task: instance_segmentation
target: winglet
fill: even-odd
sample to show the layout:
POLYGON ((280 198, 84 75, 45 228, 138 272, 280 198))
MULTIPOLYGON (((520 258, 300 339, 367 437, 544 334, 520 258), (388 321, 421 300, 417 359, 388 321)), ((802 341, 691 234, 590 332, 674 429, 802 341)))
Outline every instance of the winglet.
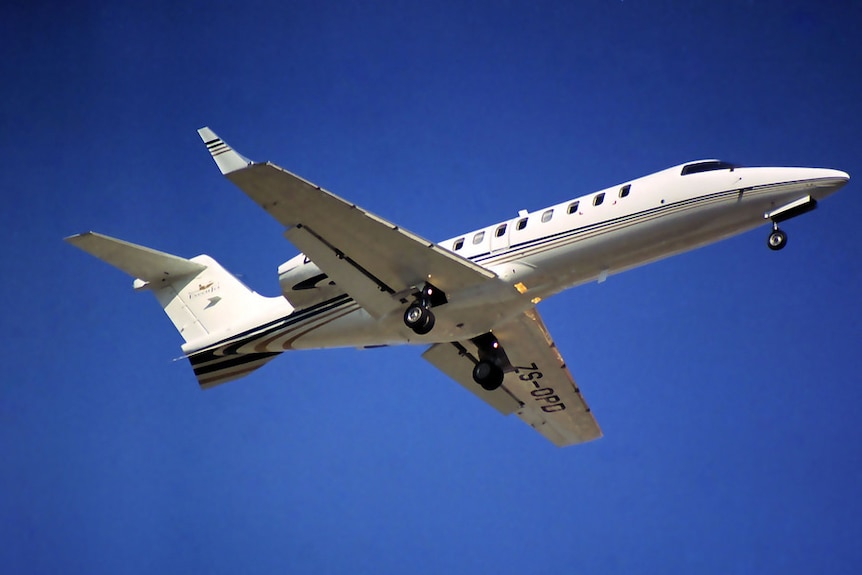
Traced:
POLYGON ((235 151, 220 138, 208 127, 202 127, 198 132, 223 175, 225 175, 244 168, 252 164, 253 162, 235 151))

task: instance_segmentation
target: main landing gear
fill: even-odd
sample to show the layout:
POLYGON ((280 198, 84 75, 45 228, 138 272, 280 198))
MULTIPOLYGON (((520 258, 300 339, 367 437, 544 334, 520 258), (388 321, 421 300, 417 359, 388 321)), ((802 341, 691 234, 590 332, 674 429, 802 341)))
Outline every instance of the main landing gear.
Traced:
POLYGON ((472 374, 474 381, 480 385, 484 390, 491 391, 498 389, 502 383, 504 378, 504 372, 496 365, 490 361, 486 360, 480 360, 475 365, 472 374))
POLYGON ((430 332, 433 328, 435 324, 435 317, 429 306, 425 301, 417 301, 410 305, 404 313, 404 321, 405 325, 414 331, 417 335, 424 335, 430 332))
MULTIPOLYGON (((468 355, 474 363, 472 374, 473 380, 487 391, 493 391, 499 388, 503 382, 505 371, 513 371, 510 361, 494 335, 490 332, 472 339, 477 348, 478 359, 471 354, 462 346, 455 342, 463 355, 468 355)), ((414 293, 415 300, 409 304, 404 313, 403 320, 406 326, 419 335, 426 335, 433 329, 436 320, 431 308, 447 303, 446 294, 427 282, 420 291, 414 293)))
POLYGON ((499 388, 504 379, 504 367, 512 368, 509 360, 493 333, 487 333, 472 340, 477 346, 479 360, 475 363, 472 374, 474 381, 487 391, 493 391, 499 388))
POLYGON ((416 295, 416 300, 407 307, 403 317, 405 325, 419 335, 424 335, 428 333, 433 329, 436 320, 434 314, 431 310, 432 307, 444 304, 448 301, 444 293, 429 283, 426 283, 424 287, 416 295))

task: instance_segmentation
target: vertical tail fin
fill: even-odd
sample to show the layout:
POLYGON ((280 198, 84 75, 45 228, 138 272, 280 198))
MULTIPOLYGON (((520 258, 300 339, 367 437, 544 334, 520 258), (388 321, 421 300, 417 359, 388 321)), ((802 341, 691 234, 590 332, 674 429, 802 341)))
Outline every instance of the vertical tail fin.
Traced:
MULTIPOLYGON (((249 321, 261 317, 275 317, 287 315, 294 309, 283 297, 265 297, 251 290, 209 256, 203 255, 190 259, 183 258, 93 232, 89 232, 64 238, 68 242, 136 278, 133 285, 136 290, 151 290, 172 322, 187 344, 184 348, 200 348, 194 342, 213 342, 221 333, 226 337, 237 330, 249 326, 249 321)), ((250 370, 234 374, 232 370, 217 370, 223 373, 210 373, 205 382, 194 365, 200 384, 208 386, 240 377, 250 370)), ((273 358, 276 353, 266 353, 267 358, 273 358)), ((266 362, 260 361, 255 364, 255 368, 266 362)))

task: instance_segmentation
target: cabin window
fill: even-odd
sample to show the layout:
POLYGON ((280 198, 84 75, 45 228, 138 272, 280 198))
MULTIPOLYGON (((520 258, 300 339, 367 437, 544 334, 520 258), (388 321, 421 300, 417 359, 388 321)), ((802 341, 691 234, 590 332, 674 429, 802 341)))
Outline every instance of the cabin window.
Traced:
POLYGON ((594 197, 593 204, 594 206, 598 206, 602 204, 604 200, 605 194, 606 193, 599 193, 594 197))
POLYGON ((517 222, 516 227, 517 230, 522 230, 526 227, 528 219, 529 218, 523 218, 517 222))
POLYGON ((568 205, 567 212, 569 214, 577 213, 579 205, 579 201, 575 201, 568 205))
POLYGON ((621 188, 619 192, 619 196, 620 198, 624 198, 628 196, 630 192, 631 186, 629 183, 621 188))
POLYGON ((541 219, 542 222, 545 223, 551 220, 553 215, 553 209, 549 209, 542 214, 541 219))
POLYGON ((464 238, 459 238, 461 239, 456 240, 454 244, 453 248, 455 251, 459 250, 463 247, 464 243, 464 238))
POLYGON ((508 224, 502 224, 496 229, 495 233, 495 237, 500 237, 504 235, 506 231, 507 225, 508 224))
POLYGON ((732 171, 734 169, 739 166, 731 163, 715 160, 705 161, 686 165, 682 168, 681 175, 686 175, 710 171, 727 169, 732 171))
POLYGON ((473 238, 472 242, 474 245, 479 244, 483 241, 485 233, 484 231, 480 231, 475 234, 473 238))

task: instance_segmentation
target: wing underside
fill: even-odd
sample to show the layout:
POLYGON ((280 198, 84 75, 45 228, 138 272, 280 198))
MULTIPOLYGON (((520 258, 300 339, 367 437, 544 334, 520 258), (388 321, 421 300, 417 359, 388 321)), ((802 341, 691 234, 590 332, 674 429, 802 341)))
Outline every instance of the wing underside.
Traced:
POLYGON ((505 415, 514 413, 554 444, 561 447, 590 441, 601 437, 602 433, 596 421, 536 310, 531 310, 494 331, 495 336, 505 351, 513 369, 506 373, 501 387, 493 391, 486 391, 473 381, 471 373, 479 355, 477 347, 472 341, 435 344, 424 353, 423 357, 475 395, 505 415))
POLYGON ((447 294, 470 288, 496 277, 493 273, 474 263, 381 218, 271 163, 252 163, 229 147, 207 127, 199 131, 223 174, 287 228, 284 236, 295 245, 338 285, 374 317, 381 317, 403 306, 403 296, 428 281, 447 294))

